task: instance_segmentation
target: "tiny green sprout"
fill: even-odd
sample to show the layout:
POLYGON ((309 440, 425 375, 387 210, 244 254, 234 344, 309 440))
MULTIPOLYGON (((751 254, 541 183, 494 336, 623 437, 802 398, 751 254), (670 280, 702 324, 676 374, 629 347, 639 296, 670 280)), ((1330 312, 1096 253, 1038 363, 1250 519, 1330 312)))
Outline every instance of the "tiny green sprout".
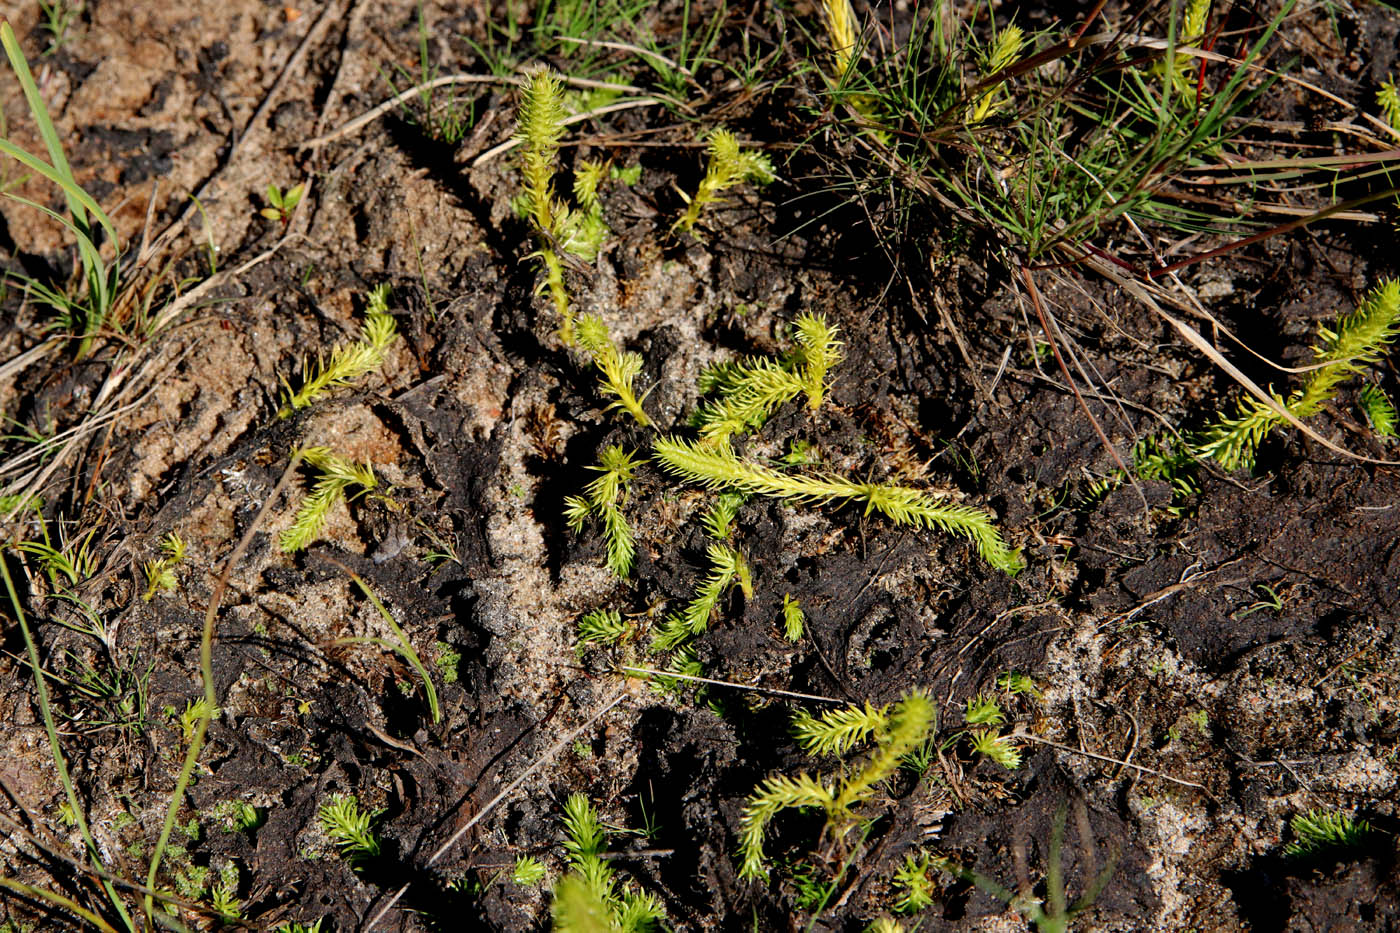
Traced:
POLYGON ((292 525, 281 533, 279 544, 282 552, 291 553, 304 549, 319 536, 333 506, 343 498, 351 487, 359 487, 358 496, 373 490, 379 484, 372 467, 369 463, 358 464, 333 452, 328 447, 308 447, 303 450, 303 461, 319 473, 311 493, 302 501, 292 525))
POLYGON ((805 773, 792 777, 781 775, 767 777, 750 797, 743 811, 739 835, 740 878, 762 878, 767 876, 766 859, 763 852, 763 837, 770 822, 785 809, 812 807, 824 810, 828 829, 838 841, 863 819, 855 809, 875 795, 877 787, 894 774, 905 757, 922 746, 934 724, 935 707, 925 694, 915 691, 893 706, 876 709, 868 704, 803 719, 808 748, 850 749, 856 736, 871 736, 875 745, 865 762, 828 782, 805 773))
MULTIPOLYGON (((1274 393, 1273 402, 1299 420, 1314 416, 1333 398, 1344 381, 1380 359, 1385 349, 1400 333, 1400 280, 1390 279, 1373 290, 1352 314, 1346 315, 1332 328, 1318 327, 1319 342, 1314 348, 1315 369, 1311 370, 1302 388, 1294 392, 1286 399, 1274 393)), ((1287 422, 1286 418, 1251 395, 1240 402, 1238 417, 1221 417, 1200 439, 1195 447, 1197 456, 1213 458, 1226 470, 1253 467, 1258 447, 1273 430, 1287 422)))
POLYGON ((436 665, 444 684, 456 683, 459 678, 459 666, 462 654, 454 649, 450 643, 443 641, 435 641, 434 646, 434 656, 436 665))
POLYGON ((318 816, 321 828, 339 849, 343 857, 353 863, 378 856, 380 852, 379 842, 372 829, 372 823, 379 811, 367 812, 360 809, 357 799, 354 795, 335 794, 320 808, 318 816))
POLYGON ((1359 401, 1362 409, 1376 434, 1384 438, 1394 438, 1400 435, 1400 417, 1393 402, 1383 390, 1374 384, 1368 384, 1360 390, 1359 401))
POLYGON ((633 382, 643 369, 643 358, 635 352, 620 352, 612 340, 606 325, 598 315, 585 315, 577 320, 577 337, 579 345, 590 355, 601 374, 603 393, 615 397, 606 410, 620 409, 627 412, 642 426, 649 426, 651 422, 634 393, 633 382))
POLYGON ((798 600, 785 592, 782 608, 782 617, 785 637, 791 642, 796 642, 800 640, 804 632, 805 626, 805 614, 798 600))
POLYGON ((1400 132, 1400 93, 1394 80, 1389 80, 1382 83, 1376 95, 1376 100, 1386 120, 1395 131, 1400 132))
POLYGON ((634 536, 621 508, 637 463, 635 456, 624 451, 620 445, 611 445, 601 452, 599 465, 589 468, 602 474, 585 487, 584 494, 565 498, 564 517, 571 530, 580 531, 590 515, 601 518, 607 546, 607 566, 617 577, 622 578, 630 574, 635 556, 634 536))
POLYGON ((178 534, 172 531, 165 536, 160 543, 161 557, 145 563, 143 569, 147 582, 147 589, 143 595, 143 601, 149 602, 159 592, 172 592, 178 584, 173 568, 184 559, 186 551, 185 544, 178 534))
POLYGON ((1009 738, 992 729, 971 730, 968 734, 973 750, 977 753, 991 759, 1010 771, 1020 767, 1021 761, 1020 751, 1011 742, 1009 738))
POLYGON ((775 180, 776 176, 772 163, 766 155, 756 150, 741 148, 736 137, 728 129, 718 128, 711 132, 707 145, 708 160, 706 172, 694 196, 687 198, 687 210, 672 227, 691 234, 700 218, 701 211, 708 205, 720 201, 720 193, 745 181, 767 184, 775 180))
POLYGON ((224 833, 248 832, 258 828, 266 821, 266 815, 250 803, 240 800, 223 800, 213 808, 213 816, 223 822, 224 833))
POLYGON ((968 725, 998 725, 1005 722, 1005 715, 995 697, 985 694, 980 694, 975 697, 969 697, 966 702, 965 713, 965 720, 968 725))
POLYGON ((933 858, 926 853, 907 853, 902 865, 894 874, 894 885, 899 894, 892 907, 895 911, 901 913, 915 913, 935 904, 935 885, 930 875, 930 871, 933 867, 933 858))
POLYGON ((902 922, 890 917, 883 916, 875 919, 865 928, 864 933, 906 933, 906 928, 902 922))
POLYGON ((269 220, 281 222, 285 225, 290 221, 291 216, 303 197, 305 188, 304 184, 298 184, 288 189, 285 193, 274 183, 269 183, 266 190, 266 198, 270 206, 259 210, 260 215, 269 220))
POLYGON ((532 887, 537 886, 545 879, 547 872, 545 865, 540 861, 530 856, 519 856, 516 860, 512 872, 512 879, 515 884, 525 887, 532 887))
POLYGON ((580 620, 578 627, 578 643, 580 647, 591 644, 610 645, 619 643, 631 630, 631 626, 625 621, 617 610, 607 609, 596 609, 585 614, 580 620))
POLYGON ((1292 857, 1308 856, 1327 849, 1357 847, 1371 831, 1371 825, 1365 820, 1344 812, 1315 809, 1305 814, 1298 814, 1291 818, 1289 825, 1296 840, 1285 848, 1285 853, 1292 857))
POLYGON ((1012 671, 1006 671, 999 675, 996 680, 997 688, 1013 696, 1029 696, 1037 700, 1042 700, 1043 696, 1032 677, 1022 672, 1012 671))
POLYGON ((200 721, 205 718, 212 719, 216 717, 221 713, 220 709, 211 705, 205 697, 200 699, 188 701, 185 708, 178 717, 178 724, 183 739, 186 744, 192 741, 195 731, 200 721))
POLYGON ((210 888, 210 903, 213 910, 226 922, 232 922, 241 919, 241 903, 236 896, 241 875, 235 862, 229 861, 219 870, 218 879, 210 888))
POLYGON ((387 305, 390 287, 386 284, 377 287, 368 294, 366 317, 356 341, 337 346, 326 360, 318 357, 310 368, 303 364, 304 377, 301 387, 296 390, 283 378, 283 403, 276 416, 282 420, 296 411, 309 406, 335 389, 352 385, 362 377, 380 368, 385 359, 387 350, 397 335, 396 325, 387 305))
POLYGON ((630 186, 636 186, 640 181, 643 169, 640 163, 624 168, 614 165, 610 167, 610 178, 621 183, 630 186))

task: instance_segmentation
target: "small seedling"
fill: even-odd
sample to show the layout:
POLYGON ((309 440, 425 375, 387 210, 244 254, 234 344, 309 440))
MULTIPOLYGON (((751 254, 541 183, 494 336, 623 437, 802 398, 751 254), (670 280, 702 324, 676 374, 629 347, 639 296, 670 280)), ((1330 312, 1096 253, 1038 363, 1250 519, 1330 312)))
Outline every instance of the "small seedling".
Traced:
POLYGON ((762 837, 774 817, 784 809, 814 807, 825 811, 827 831, 839 842, 862 818, 859 807, 874 795, 878 786, 894 774, 903 758, 924 744, 934 724, 934 706, 926 695, 914 691, 894 706, 839 709, 816 717, 799 718, 799 741, 811 753, 846 751, 869 736, 876 744, 865 763, 830 782, 802 773, 793 778, 781 775, 767 778, 750 797, 743 813, 739 838, 740 878, 767 877, 762 837))
POLYGON ((1365 820, 1341 811, 1327 811, 1315 809, 1305 814, 1294 815, 1288 824, 1296 840, 1285 847, 1285 853, 1292 857, 1310 856, 1329 849, 1357 847, 1370 832, 1372 826, 1365 820))
POLYGON ((591 644, 610 645, 619 643, 631 630, 631 626, 625 622, 617 610, 596 609, 586 614, 580 619, 578 627, 578 643, 580 647, 591 644))
POLYGON ((185 558, 186 545, 177 533, 171 531, 161 540, 160 549, 162 556, 143 565, 143 571, 147 581, 147 589, 141 598, 148 603, 158 592, 171 592, 179 585, 174 573, 174 568, 185 558))
POLYGON ((915 913, 935 904, 935 895, 936 885, 929 874, 935 865, 935 859, 926 853, 907 853, 902 865, 894 874, 893 883, 899 895, 892 906, 895 911, 901 913, 915 913))
POLYGON ((996 762, 1008 770, 1014 770, 1020 767, 1021 761, 1020 751, 1011 743, 1010 738, 992 729, 970 730, 968 736, 974 751, 996 762))
POLYGON ((373 820, 378 816, 379 811, 367 812, 360 809, 357 799, 354 795, 334 794, 319 810, 319 821, 323 831, 339 849, 342 855, 353 864, 379 856, 380 850, 379 842, 372 829, 373 820))
MULTIPOLYGON (((1275 393, 1274 402, 1298 420, 1314 416, 1336 395, 1341 384, 1380 358, 1384 350, 1400 332, 1400 280, 1391 279, 1374 289, 1353 313, 1342 318, 1334 329, 1318 327, 1319 342, 1314 349, 1314 368, 1301 388, 1286 399, 1275 393)), ((1239 415, 1233 418, 1222 417, 1204 435, 1195 447, 1197 456, 1214 458, 1226 470, 1253 467, 1258 447, 1273 430, 1288 422, 1284 416, 1256 398, 1248 397, 1240 403, 1239 415)))
POLYGON ((282 419, 322 398, 334 389, 353 385, 362 377, 376 370, 383 364, 387 349, 397 335, 396 325, 388 310, 389 285, 380 285, 369 292, 365 320, 358 339, 350 344, 337 346, 326 361, 318 357, 314 365, 308 368, 303 364, 304 377, 301 387, 294 391, 283 378, 284 402, 276 417, 282 419))
POLYGON ((1393 402, 1385 392, 1373 383, 1363 387, 1359 395, 1360 406, 1376 434, 1383 438, 1394 438, 1400 435, 1400 417, 1393 402))
POLYGON ((283 531, 279 539, 280 549, 287 554, 304 549, 319 536, 332 507, 343 498, 351 488, 358 487, 357 497, 377 488, 378 482, 370 463, 358 464, 333 452, 328 447, 310 447, 303 450, 303 460, 319 473, 312 491, 301 503, 292 526, 283 531))
POLYGON ((796 642, 800 640, 804 632, 805 624, 805 614, 798 600, 785 592, 782 611, 784 634, 790 642, 796 642))
POLYGON ((274 183, 269 183, 265 193, 269 206, 261 209, 258 213, 264 218, 281 223, 285 226, 290 220, 293 213, 303 197, 305 188, 303 184, 295 185, 284 192, 274 183))
POLYGON ((675 222, 672 229, 692 234, 702 211, 708 205, 720 202, 722 192, 745 181, 768 184, 777 178, 772 163, 766 155, 756 150, 741 148, 736 137, 727 129, 717 128, 711 132, 707 145, 708 162, 705 175, 702 179, 694 196, 685 198, 688 205, 686 212, 675 222))
POLYGON ((521 886, 532 887, 539 885, 545 878, 547 873, 545 865, 537 859, 530 856, 519 856, 514 865, 511 876, 514 883, 521 886))
POLYGON ((312 925, 307 925, 297 921, 292 921, 284 923, 275 928, 273 933, 321 933, 321 925, 324 918, 316 920, 312 925))
POLYGON ((649 426, 651 422, 634 393, 633 384, 643 367, 643 360, 639 353, 618 351, 601 317, 587 314, 577 321, 577 336, 579 344, 592 358, 601 375, 602 392, 615 398, 606 410, 620 409, 628 413, 642 426, 649 426))
POLYGON ((633 882, 619 882, 610 862, 603 857, 607 834, 598 819, 597 813, 582 794, 572 794, 565 803, 564 827, 566 835, 564 846, 570 870, 554 887, 552 912, 554 929, 558 931, 610 931, 614 933, 645 933, 666 917, 665 908, 656 896, 639 891, 633 882))
POLYGON ((637 463, 634 454, 625 453, 620 445, 612 445, 602 451, 599 465, 590 468, 602 474, 586 486, 583 495, 566 497, 564 516, 570 528, 576 532, 580 531, 590 516, 601 518, 607 545, 607 565, 618 578, 626 577, 631 571, 635 555, 635 545, 632 531, 621 509, 637 463))
POLYGON ((1400 134, 1400 90, 1397 90, 1397 83, 1393 80, 1389 80, 1382 83, 1376 95, 1376 101, 1391 128, 1400 134))
POLYGON ((210 904, 213 910, 224 922, 235 922, 241 919, 242 904, 236 896, 240 880, 240 874, 236 863, 229 861, 219 870, 218 879, 210 888, 210 904))

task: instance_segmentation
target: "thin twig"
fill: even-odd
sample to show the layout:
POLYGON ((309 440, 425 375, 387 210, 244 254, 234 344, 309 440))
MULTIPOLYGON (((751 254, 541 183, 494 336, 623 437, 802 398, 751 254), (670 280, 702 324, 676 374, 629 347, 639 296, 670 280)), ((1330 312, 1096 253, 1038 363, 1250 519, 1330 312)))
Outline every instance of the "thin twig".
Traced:
POLYGON ((1182 786, 1192 787, 1201 790, 1213 799, 1214 795, 1202 784, 1175 777, 1158 770, 1113 757, 1074 748, 1028 733, 1018 731, 1006 736, 1007 739, 1032 741, 1067 753, 1077 755, 1104 762, 1130 768, 1139 772, 1152 775, 1182 786))

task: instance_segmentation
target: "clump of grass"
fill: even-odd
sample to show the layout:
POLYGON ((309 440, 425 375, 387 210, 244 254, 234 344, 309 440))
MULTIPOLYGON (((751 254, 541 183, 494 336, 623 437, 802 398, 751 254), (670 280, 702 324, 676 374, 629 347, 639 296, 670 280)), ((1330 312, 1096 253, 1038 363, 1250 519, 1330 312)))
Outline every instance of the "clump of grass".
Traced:
POLYGON ((592 358, 601 375, 602 391, 615 399, 606 410, 620 409, 630 414, 640 426, 649 426, 651 422, 635 395, 633 384, 643 367, 642 355, 632 352, 620 352, 612 340, 605 323, 596 315, 585 315, 577 320, 577 336, 579 344, 592 358))
MULTIPOLYGON (((1319 327, 1317 344, 1314 349, 1314 366, 1302 388, 1294 391, 1287 399, 1276 393, 1273 398, 1277 406, 1299 420, 1314 416, 1336 396, 1340 385, 1380 358, 1385 349, 1400 332, 1400 280, 1390 279, 1374 289, 1353 313, 1343 317, 1334 328, 1319 327)), ((1253 467, 1258 447, 1271 432, 1289 421, 1281 412, 1251 396, 1241 401, 1237 417, 1221 417, 1194 446, 1196 456, 1214 459, 1226 470, 1253 467)))
POLYGON ((358 339, 348 344, 337 346, 325 360, 319 357, 310 368, 303 366, 305 373, 300 388, 293 390, 287 381, 283 379, 284 401, 276 417, 282 419, 301 409, 309 406, 337 388, 353 385, 362 377, 378 369, 384 362, 386 351, 397 335, 396 324, 388 311, 389 285, 383 284, 369 292, 365 319, 358 339))
POLYGON ((595 516, 601 519, 607 547, 607 567, 621 579, 631 572, 635 557, 634 534, 621 509, 637 464, 634 454, 629 454, 619 445, 611 445, 601 452, 599 465, 590 468, 602 474, 585 487, 584 494, 566 497, 564 516, 571 530, 580 531, 587 520, 595 516))
POLYGON ((729 447, 710 448, 675 438, 659 439, 654 446, 654 458, 665 470, 693 482, 712 488, 726 489, 798 502, 825 503, 851 501, 864 502, 866 515, 875 510, 899 525, 940 529, 972 540, 982 557, 995 567, 1013 576, 1024 566, 1019 549, 1008 548, 986 510, 973 507, 946 504, 924 491, 897 485, 853 481, 834 474, 812 477, 784 473, 765 465, 742 459, 729 447))
POLYGON ((21 283, 28 294, 57 311, 59 326, 75 332, 80 339, 77 355, 80 359, 87 355, 96 336, 112 315, 120 296, 123 283, 119 248, 109 262, 101 254, 99 238, 103 232, 114 246, 120 242, 109 217, 76 180, 48 111, 9 22, 0 23, 0 41, 19 84, 50 160, 46 162, 16 146, 7 139, 0 138, 0 152, 56 185, 63 193, 68 212, 66 217, 45 206, 6 192, 4 196, 38 210, 58 221, 75 237, 82 269, 85 296, 76 299, 63 290, 31 278, 22 278, 21 283))
POLYGON ((722 192, 747 180, 767 185, 777 178, 770 159, 760 151, 741 148, 736 137, 728 129, 718 128, 712 131, 707 142, 707 160, 706 173, 693 196, 687 197, 687 210, 674 224, 673 229, 692 234, 704 208, 720 201, 722 192))
POLYGON ((304 549, 318 537, 334 505, 345 498, 348 490, 358 486, 357 497, 376 488, 378 481, 370 464, 358 464, 333 452, 327 446, 307 447, 302 452, 303 461, 319 472, 312 491, 301 503, 292 526, 283 531, 278 540, 282 552, 291 553, 304 549))
POLYGON ((894 774, 902 758, 919 748, 927 739, 934 724, 934 705, 925 694, 913 691, 892 707, 850 707, 798 720, 798 740, 810 753, 842 753, 871 737, 876 745, 863 763, 832 779, 818 779, 804 772, 794 777, 780 775, 767 778, 749 799, 742 816, 739 840, 740 878, 762 878, 768 875, 762 841, 769 823, 784 809, 811 807, 819 808, 825 813, 827 830, 838 840, 861 820, 860 806, 873 796, 878 786, 894 774))

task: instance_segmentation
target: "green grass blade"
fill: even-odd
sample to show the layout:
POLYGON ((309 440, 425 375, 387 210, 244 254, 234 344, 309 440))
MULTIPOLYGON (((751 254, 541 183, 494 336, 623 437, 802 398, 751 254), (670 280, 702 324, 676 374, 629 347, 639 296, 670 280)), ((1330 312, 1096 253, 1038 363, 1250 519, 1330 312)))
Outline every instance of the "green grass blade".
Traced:
MULTIPOLYGON (((35 690, 56 770, 78 827, 86 845, 91 863, 99 871, 103 870, 97 847, 89 829, 82 806, 79 802, 59 743, 37 647, 30 630, 20 601, 17 595, 5 556, 0 552, 0 574, 3 578, 10 604, 20 628, 35 679, 35 690)), ((106 879, 101 883, 128 930, 135 930, 135 926, 112 885, 106 879)), ((8 24, 4 24, 0 29, 8 30, 8 24)))
POLYGON ((441 712, 435 689, 427 671, 403 630, 363 579, 357 574, 349 572, 353 581, 369 599, 393 631, 399 643, 395 648, 417 672, 424 682, 425 690, 434 723, 441 722, 441 712))

